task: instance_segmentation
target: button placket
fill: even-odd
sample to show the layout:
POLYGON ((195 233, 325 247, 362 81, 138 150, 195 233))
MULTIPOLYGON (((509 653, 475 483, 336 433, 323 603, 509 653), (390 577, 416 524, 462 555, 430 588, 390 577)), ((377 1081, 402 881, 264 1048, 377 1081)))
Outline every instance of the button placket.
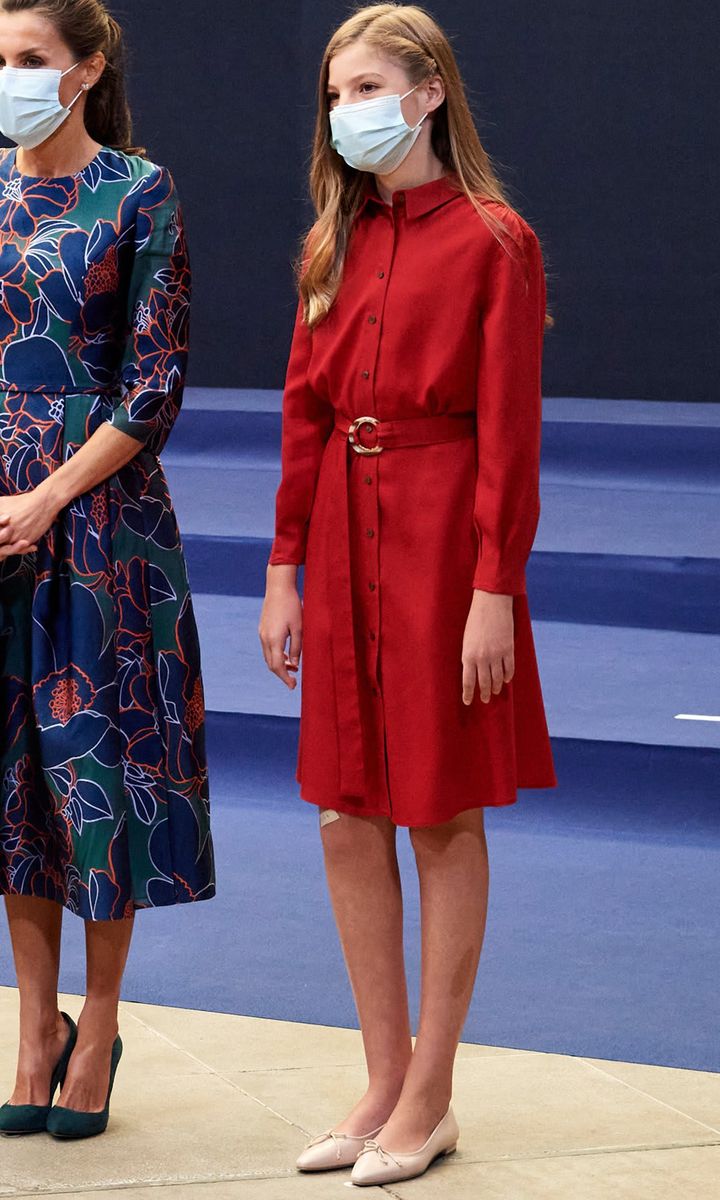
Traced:
MULTIPOLYGON (((378 689, 377 668, 380 639, 379 581, 379 513, 377 489, 378 485, 378 456, 365 458, 359 465, 361 473, 356 476, 360 484, 356 491, 356 500, 360 531, 364 535, 357 540, 356 549, 360 557, 359 579, 362 585, 358 602, 361 607, 365 666, 371 689, 378 689)), ((373 690, 372 695, 379 694, 373 690)))
POLYGON ((365 413, 376 416, 375 403, 375 384, 380 333, 394 246, 395 230, 394 211, 383 212, 377 230, 379 239, 374 266, 372 268, 372 281, 368 284, 367 305, 363 314, 365 333, 360 339, 360 361, 357 366, 358 392, 358 414, 365 413))
MULTIPOLYGON (((363 506, 372 514, 367 523, 367 540, 366 571, 367 589, 364 594, 367 619, 365 624, 370 661, 369 666, 372 696, 379 696, 377 672, 379 649, 379 618, 380 614, 378 581, 379 577, 379 542, 378 473, 379 467, 379 455, 371 460, 370 471, 363 476, 371 491, 365 493, 368 504, 363 506)), ((377 359, 387 285, 385 269, 378 263, 375 271, 378 291, 377 306, 368 315, 368 325, 373 327, 376 337, 375 346, 373 380, 376 376, 377 359)), ((394 241, 394 222, 391 222, 389 231, 390 241, 394 241)))
MULTIPOLYGON (((364 457, 351 453, 354 469, 351 473, 356 521, 353 551, 357 557, 359 594, 356 598, 362 636, 356 652, 363 662, 363 672, 373 710, 374 740, 377 744, 381 778, 386 778, 384 701, 380 682, 381 612, 379 475, 381 454, 364 457)), ((390 281, 396 233, 396 212, 388 211, 384 216, 374 264, 370 268, 366 306, 360 316, 363 328, 359 339, 362 356, 357 368, 358 396, 356 415, 377 415, 376 386, 378 358, 388 286, 390 281)), ((391 814, 392 808, 388 793, 387 810, 391 814)))

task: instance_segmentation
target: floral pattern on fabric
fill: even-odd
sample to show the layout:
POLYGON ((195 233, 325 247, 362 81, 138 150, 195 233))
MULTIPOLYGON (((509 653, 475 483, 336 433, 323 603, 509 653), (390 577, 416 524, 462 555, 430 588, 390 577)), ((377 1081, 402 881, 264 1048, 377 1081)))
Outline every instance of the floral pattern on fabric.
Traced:
POLYGON ((182 212, 169 170, 140 157, 105 148, 76 176, 44 180, 21 175, 15 167, 15 149, 0 151, 0 497, 30 491, 65 461, 106 421, 139 441, 137 454, 120 470, 67 505, 31 554, 0 559, 0 892, 51 898, 87 920, 120 919, 137 909, 206 899, 215 895, 214 853, 210 825, 204 698, 198 636, 180 533, 159 456, 180 410, 187 362, 191 279, 182 212))

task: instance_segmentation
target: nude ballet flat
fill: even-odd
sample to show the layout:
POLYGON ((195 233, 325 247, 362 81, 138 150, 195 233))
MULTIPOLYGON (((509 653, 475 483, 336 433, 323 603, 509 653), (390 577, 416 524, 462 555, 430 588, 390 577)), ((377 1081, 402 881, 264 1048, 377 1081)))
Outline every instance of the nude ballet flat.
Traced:
POLYGON ((353 1184, 359 1186, 387 1184, 412 1178, 424 1173, 435 1158, 452 1153, 456 1148, 459 1136, 459 1128, 451 1106, 433 1131, 424 1145, 417 1151, 405 1153, 392 1153, 373 1140, 367 1140, 356 1161, 350 1177, 353 1184))
POLYGON ((301 1153, 296 1162, 297 1169, 304 1171, 317 1171, 337 1169, 353 1165, 364 1144, 382 1130, 382 1125, 369 1134, 357 1136, 339 1133, 329 1130, 312 1139, 301 1153))

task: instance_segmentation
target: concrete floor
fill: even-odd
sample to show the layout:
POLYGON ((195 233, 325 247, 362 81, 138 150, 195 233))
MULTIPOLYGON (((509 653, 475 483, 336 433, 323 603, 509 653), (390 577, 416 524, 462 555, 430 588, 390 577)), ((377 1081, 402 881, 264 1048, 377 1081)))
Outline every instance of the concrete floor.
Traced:
MULTIPOLYGON (((360 1034, 353 1030, 125 1002, 119 1020, 126 1050, 117 1073, 108 1131, 100 1138, 64 1144, 42 1135, 21 1139, 0 1139, 0 1196, 69 1195, 75 1200, 165 1200, 318 1200, 347 1194, 349 1170, 308 1177, 295 1172, 294 1159, 309 1137, 337 1122, 366 1086, 360 1034)), ((676 1200, 715 1200, 720 1172, 720 1074, 463 1044, 456 1062, 454 1106, 461 1130, 458 1152, 414 1181, 365 1191, 404 1200, 550 1200, 676 1200)), ((18 1000, 14 988, 0 988, 0 1089, 9 1095, 15 1066, 18 1000)), ((66 995, 61 1006, 77 1017, 82 1000, 66 995)))

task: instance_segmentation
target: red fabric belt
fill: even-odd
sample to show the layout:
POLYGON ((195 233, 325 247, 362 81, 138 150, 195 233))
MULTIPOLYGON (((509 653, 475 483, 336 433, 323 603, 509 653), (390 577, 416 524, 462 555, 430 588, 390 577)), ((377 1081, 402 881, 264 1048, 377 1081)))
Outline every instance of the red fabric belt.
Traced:
MULTIPOLYGON (((343 497, 339 528, 333 530, 329 549, 332 614, 332 634, 340 765, 340 790, 343 795, 364 795, 365 779, 354 629, 348 485, 350 453, 379 456, 388 449, 416 447, 465 439, 476 435, 476 417, 474 412, 461 413, 381 420, 374 417, 349 418, 337 412, 333 434, 345 438, 343 497)), ((380 537, 379 521, 375 520, 375 536, 380 537)))

